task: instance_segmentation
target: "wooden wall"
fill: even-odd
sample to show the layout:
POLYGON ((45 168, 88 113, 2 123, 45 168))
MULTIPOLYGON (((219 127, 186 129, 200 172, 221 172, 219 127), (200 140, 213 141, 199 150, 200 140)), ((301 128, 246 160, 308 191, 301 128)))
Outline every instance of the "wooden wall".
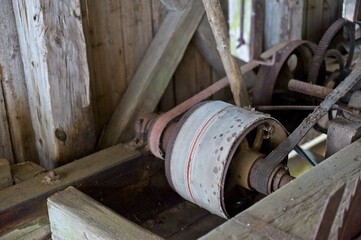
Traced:
MULTIPOLYGON (((160 0, 151 0, 147 1, 139 0, 114 0, 100 1, 82 0, 82 8, 84 28, 88 49, 88 59, 91 71, 91 75, 94 112, 98 134, 109 120, 113 111, 126 89, 159 27, 167 14, 167 8, 162 4, 160 0)), ((160 103, 159 111, 165 111, 191 96, 219 78, 205 60, 198 50, 194 43, 191 43, 188 48, 160 103)))
MULTIPOLYGON (((43 166, 50 168, 70 161, 95 151, 95 144, 99 139, 102 130, 107 123, 129 84, 159 28, 169 11, 163 4, 181 3, 185 0, 72 0, 68 2, 48 0, 0 0, 0 106, 0 157, 6 157, 13 163, 28 161, 40 162, 43 166)), ((188 46, 158 106, 157 111, 166 111, 224 76, 224 71, 219 65, 219 59, 212 59, 216 48, 209 48, 212 44, 212 37, 207 36, 207 25, 204 18, 194 37, 188 46)), ((273 0, 282 3, 288 8, 290 13, 302 5, 302 35, 309 39, 318 41, 324 28, 335 19, 340 9, 339 1, 325 0, 273 0), (314 19, 323 19, 319 25, 314 24, 314 19)), ((227 89, 217 94, 212 98, 227 100, 231 98, 231 92, 227 89)), ((283 34, 280 40, 292 39, 292 36, 283 34)), ((226 9, 227 0, 222 1, 226 9)))

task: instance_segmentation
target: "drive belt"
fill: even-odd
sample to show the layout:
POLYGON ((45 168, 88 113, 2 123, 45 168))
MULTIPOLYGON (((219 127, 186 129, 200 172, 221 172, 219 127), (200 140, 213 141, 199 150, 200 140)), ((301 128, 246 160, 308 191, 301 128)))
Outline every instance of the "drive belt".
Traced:
POLYGON ((267 194, 272 193, 272 176, 276 168, 283 163, 288 154, 317 122, 330 110, 332 106, 358 83, 361 79, 361 61, 359 61, 348 77, 337 86, 315 110, 291 133, 287 139, 283 142, 264 159, 256 162, 253 167, 250 176, 250 181, 253 188, 262 193, 267 194))

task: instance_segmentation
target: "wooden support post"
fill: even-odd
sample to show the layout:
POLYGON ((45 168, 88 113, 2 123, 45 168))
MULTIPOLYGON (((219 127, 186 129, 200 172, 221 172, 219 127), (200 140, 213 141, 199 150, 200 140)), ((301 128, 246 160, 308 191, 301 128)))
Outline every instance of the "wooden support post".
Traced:
POLYGON ((187 0, 184 8, 172 11, 170 11, 164 20, 148 49, 143 59, 120 102, 117 106, 108 124, 104 130, 99 145, 101 149, 115 144, 121 141, 131 140, 133 133, 133 125, 137 116, 146 113, 154 111, 185 51, 204 13, 204 9, 200 0, 187 0), (130 131, 125 133, 128 128, 130 131))
POLYGON ((6 188, 12 185, 13 185, 13 180, 10 169, 10 165, 8 160, 3 158, 0 158, 0 189, 6 188))
MULTIPOLYGON (((29 108, 28 95, 25 83, 24 71, 19 46, 19 42, 14 13, 13 9, 12 0, 1 0, 0 17, 0 79, 2 91, 0 93, 5 98, 1 101, 4 105, 6 110, 0 110, 0 116, 6 114, 9 124, 1 122, 0 131, 2 135, 10 131, 11 138, 6 143, 6 148, 13 148, 14 162, 22 162, 29 161, 38 162, 38 157, 35 144, 35 137, 33 129, 31 125, 31 117, 29 108)), ((9 161, 13 162, 12 156, 5 156, 9 161)))
POLYGON ((90 239, 163 239, 115 213, 111 210, 73 187, 70 187, 63 191, 56 193, 48 199, 48 207, 49 217, 52 234, 52 239, 83 239, 81 238, 90 239))
POLYGON ((210 24, 217 44, 217 48, 220 54, 230 85, 236 105, 241 106, 250 106, 250 101, 245 83, 241 72, 235 60, 231 55, 229 51, 229 44, 226 21, 223 14, 221 6, 218 0, 202 0, 207 14, 208 20, 210 24))
POLYGON ((94 150, 95 140, 94 126, 90 102, 89 81, 89 75, 83 31, 79 0, 68 1, 35 0, 27 1, 14 0, 13 4, 20 43, 20 47, 25 70, 26 84, 28 91, 32 122, 36 137, 36 144, 41 165, 48 169, 55 167, 88 154, 94 150))

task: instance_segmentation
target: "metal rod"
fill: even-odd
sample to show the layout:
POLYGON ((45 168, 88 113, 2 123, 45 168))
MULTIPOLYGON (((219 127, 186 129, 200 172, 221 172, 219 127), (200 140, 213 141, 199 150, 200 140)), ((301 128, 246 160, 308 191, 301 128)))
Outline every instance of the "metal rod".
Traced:
POLYGON ((288 84, 288 86, 289 90, 301 93, 315 97, 321 98, 322 99, 326 98, 327 95, 331 93, 333 89, 305 82, 293 79, 291 79, 288 84))

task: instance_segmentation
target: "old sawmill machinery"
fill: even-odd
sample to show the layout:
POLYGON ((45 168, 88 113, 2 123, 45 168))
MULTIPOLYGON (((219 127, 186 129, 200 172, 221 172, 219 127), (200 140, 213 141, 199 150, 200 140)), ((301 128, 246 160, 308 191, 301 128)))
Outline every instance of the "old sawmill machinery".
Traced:
POLYGON ((288 167, 288 154, 294 149, 307 161, 316 166, 317 161, 308 156, 299 146, 300 141, 313 128, 320 132, 328 133, 326 155, 328 157, 361 136, 360 114, 361 104, 360 92, 361 68, 360 62, 354 56, 359 43, 355 41, 355 23, 341 18, 328 29, 318 45, 308 41, 298 40, 286 43, 269 50, 262 55, 270 59, 273 55, 273 64, 262 65, 261 61, 251 61, 241 67, 243 73, 255 69, 258 75, 253 88, 253 107, 241 108, 222 101, 204 101, 214 93, 228 85, 227 79, 222 79, 169 111, 159 115, 153 114, 142 117, 136 122, 136 140, 147 144, 153 155, 165 160, 165 173, 171 187, 185 199, 198 205, 223 218, 230 218, 248 206, 257 193, 268 195, 293 180, 288 167), (328 128, 318 122, 325 116, 329 118, 328 128))

